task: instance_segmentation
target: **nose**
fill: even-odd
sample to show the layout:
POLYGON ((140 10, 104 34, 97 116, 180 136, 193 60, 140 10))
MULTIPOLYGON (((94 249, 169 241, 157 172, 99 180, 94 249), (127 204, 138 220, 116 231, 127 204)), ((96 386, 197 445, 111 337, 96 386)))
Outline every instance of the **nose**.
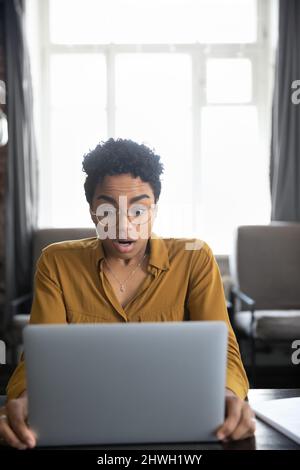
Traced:
POLYGON ((117 229, 119 238, 124 239, 128 238, 128 227, 129 223, 128 221, 127 214, 121 211, 119 211, 117 218, 117 229))

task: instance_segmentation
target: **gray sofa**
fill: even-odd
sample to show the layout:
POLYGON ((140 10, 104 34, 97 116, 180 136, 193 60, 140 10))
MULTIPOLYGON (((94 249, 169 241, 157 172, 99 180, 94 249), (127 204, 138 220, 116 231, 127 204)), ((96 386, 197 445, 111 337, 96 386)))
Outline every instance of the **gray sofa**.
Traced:
POLYGON ((279 342, 287 342, 291 345, 292 339, 300 339, 300 223, 274 222, 269 225, 253 226, 242 226, 237 228, 233 252, 230 261, 230 267, 233 284, 232 293, 233 315, 234 327, 237 333, 248 337, 252 342, 252 360, 253 372, 255 367, 255 349, 257 340, 270 343, 279 342))

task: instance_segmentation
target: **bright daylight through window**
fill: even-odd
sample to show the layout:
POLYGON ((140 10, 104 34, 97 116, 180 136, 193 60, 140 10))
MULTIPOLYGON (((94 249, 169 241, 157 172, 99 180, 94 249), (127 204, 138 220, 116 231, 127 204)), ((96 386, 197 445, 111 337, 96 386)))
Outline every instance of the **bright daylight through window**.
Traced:
POLYGON ((60 227, 91 226, 83 189, 84 176, 81 170, 82 155, 99 142, 110 137, 129 138, 153 147, 162 157, 165 167, 162 192, 154 232, 164 236, 195 236, 208 242, 218 255, 230 251, 233 230, 236 225, 268 223, 270 211, 268 171, 273 53, 270 38, 270 1, 248 0, 47 0, 37 3, 43 19, 38 34, 41 44, 31 48, 34 69, 33 79, 42 84, 43 102, 38 114, 41 118, 39 138, 41 189, 39 225, 60 227))

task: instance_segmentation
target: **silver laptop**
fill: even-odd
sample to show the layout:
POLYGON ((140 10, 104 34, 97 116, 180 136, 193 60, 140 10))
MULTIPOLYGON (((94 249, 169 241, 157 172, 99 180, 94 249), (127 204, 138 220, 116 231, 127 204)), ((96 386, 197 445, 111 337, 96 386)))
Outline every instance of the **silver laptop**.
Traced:
POLYGON ((216 440, 214 432, 224 420, 225 383, 227 355, 227 325, 223 322, 183 322, 59 325, 30 325, 25 328, 24 337, 29 403, 29 425, 37 432, 39 446, 64 445, 155 443, 209 441, 216 440))

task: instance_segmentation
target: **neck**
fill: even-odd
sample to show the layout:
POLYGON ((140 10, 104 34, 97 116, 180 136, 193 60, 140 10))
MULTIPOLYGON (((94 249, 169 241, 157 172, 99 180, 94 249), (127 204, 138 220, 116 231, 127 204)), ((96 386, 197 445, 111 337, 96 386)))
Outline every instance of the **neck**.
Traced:
POLYGON ((113 256, 103 247, 105 257, 109 264, 118 268, 134 267, 135 266, 141 261, 145 254, 148 254, 150 251, 149 240, 145 240, 145 242, 142 246, 140 250, 132 257, 127 259, 116 257, 118 256, 113 256))

